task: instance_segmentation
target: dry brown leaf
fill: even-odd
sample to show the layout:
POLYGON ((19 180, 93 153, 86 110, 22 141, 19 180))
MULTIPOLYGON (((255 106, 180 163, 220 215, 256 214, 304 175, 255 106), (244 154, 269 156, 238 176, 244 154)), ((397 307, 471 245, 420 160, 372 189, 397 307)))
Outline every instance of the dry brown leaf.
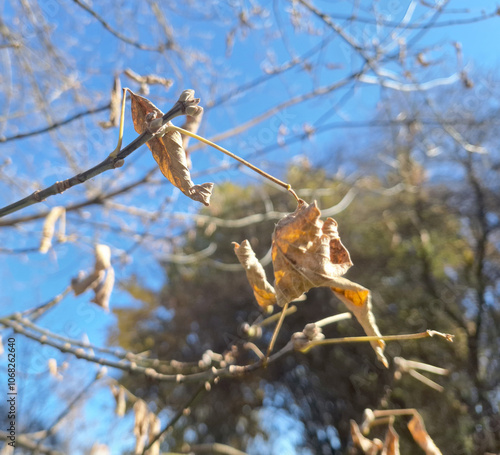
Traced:
MULTIPOLYGON (((182 191, 187 196, 196 201, 201 202, 208 207, 214 183, 205 183, 201 185, 196 185, 192 182, 187 162, 186 154, 183 147, 183 142, 181 134, 176 131, 170 131, 162 136, 154 137, 146 143, 150 149, 162 173, 171 183, 182 191)), ((132 117, 135 129, 139 134, 143 133, 154 120, 160 118, 164 114, 155 105, 145 98, 135 94, 129 90, 132 102, 132 117)), ((201 108, 193 110, 201 114, 201 108)), ((169 121, 167 125, 172 125, 169 121)))
POLYGON ((389 424, 384 443, 384 446, 382 451, 382 455, 400 455, 399 442, 399 437, 391 424, 389 424))
POLYGON ((408 424, 408 428, 417 444, 425 451, 426 455, 442 455, 441 451, 440 451, 426 431, 424 423, 422 417, 416 410, 413 417, 408 424))
POLYGON ((65 208, 60 206, 52 208, 49 213, 45 219, 42 230, 42 237, 39 249, 39 251, 43 254, 47 253, 52 245, 52 240, 54 235, 56 222, 60 219, 60 223, 59 236, 61 239, 64 238, 65 223, 65 208))
MULTIPOLYGON (((381 336, 381 334, 372 311, 371 294, 369 290, 358 284, 344 278, 338 278, 336 287, 330 287, 334 293, 346 306, 354 315, 368 336, 381 336)), ((385 342, 380 340, 370 342, 370 343, 380 361, 388 368, 388 362, 384 355, 385 342)))
POLYGON ((277 224, 273 234, 272 255, 275 279, 275 287, 278 304, 281 306, 299 297, 305 292, 314 287, 325 286, 334 286, 335 279, 345 273, 352 264, 348 251, 342 244, 337 232, 337 223, 330 217, 324 222, 320 220, 321 213, 315 202, 310 205, 301 200, 295 212, 281 219, 277 224))
MULTIPOLYGON (((330 218, 323 222, 320 218, 321 214, 315 202, 310 205, 301 200, 296 211, 280 220, 276 226, 273 236, 272 254, 275 280, 275 287, 277 298, 277 303, 281 306, 297 298, 305 292, 314 287, 328 286, 353 313, 364 329, 366 334, 370 336, 381 336, 371 309, 371 298, 370 291, 362 286, 341 277, 352 265, 349 253, 342 243, 338 234, 336 221, 330 218)), ((387 366, 387 361, 383 354, 385 343, 381 341, 373 341, 371 344, 382 363, 387 366)))
POLYGON ((141 454, 144 449, 148 431, 149 427, 149 412, 146 403, 142 399, 138 399, 134 404, 133 408, 135 413, 134 434, 136 437, 136 441, 135 454, 141 454))
POLYGON ((377 455, 380 449, 382 449, 383 445, 382 441, 376 438, 372 440, 365 437, 360 430, 357 424, 354 420, 350 420, 351 436, 353 443, 363 451, 365 455, 377 455))
POLYGON ((238 259, 245 270, 249 282, 253 290, 256 299, 259 305, 265 308, 276 303, 276 296, 274 288, 267 280, 264 269, 256 257, 247 239, 240 244, 233 242, 235 254, 237 255, 238 259))

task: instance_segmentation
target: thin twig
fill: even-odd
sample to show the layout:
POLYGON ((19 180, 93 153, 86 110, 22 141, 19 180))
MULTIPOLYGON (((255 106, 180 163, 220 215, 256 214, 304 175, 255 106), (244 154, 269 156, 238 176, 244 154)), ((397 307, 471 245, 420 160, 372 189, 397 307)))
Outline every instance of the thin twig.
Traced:
POLYGON ((206 453, 210 454, 231 455, 248 455, 248 454, 225 444, 217 443, 207 443, 203 444, 190 445, 187 449, 189 451, 186 453, 206 453))
POLYGON ((334 344, 379 341, 400 341, 420 339, 429 337, 438 336, 444 338, 448 341, 453 341, 453 335, 439 332, 432 330, 428 330, 424 332, 411 334, 392 335, 382 336, 370 336, 348 337, 336 338, 313 341, 309 343, 301 349, 301 352, 305 353, 314 347, 322 345, 334 344))
POLYGON ((50 309, 60 302, 71 292, 73 286, 69 286, 59 294, 53 298, 49 301, 37 307, 31 308, 22 313, 24 315, 29 317, 33 321, 37 319, 50 309))
POLYGON ((154 47, 148 46, 133 40, 123 35, 110 26, 109 23, 87 5, 79 0, 73 0, 74 4, 75 3, 94 17, 97 21, 101 23, 103 27, 107 30, 114 36, 120 40, 137 48, 141 50, 159 52, 160 52, 165 48, 162 46, 154 47))
POLYGON ((55 129, 70 123, 86 116, 102 112, 108 110, 112 104, 109 101, 107 104, 78 113, 72 116, 58 122, 54 122, 47 126, 39 129, 34 130, 24 133, 20 133, 12 136, 2 137, 0 135, 0 142, 6 142, 25 138, 48 132, 55 129))
POLYGON ((252 164, 224 148, 213 142, 203 137, 179 127, 172 125, 167 128, 167 131, 176 131, 182 134, 189 136, 202 142, 227 155, 248 167, 260 175, 275 183, 289 191, 295 198, 298 202, 300 200, 295 192, 288 183, 284 182, 269 174, 252 164))
MULTIPOLYGON (((87 200, 65 207, 66 213, 79 210, 90 205, 103 204, 106 200, 122 194, 139 185, 149 182, 152 175, 159 168, 154 167, 141 178, 124 186, 106 194, 99 194, 87 200)), ((0 220, 0 227, 5 226, 13 226, 17 224, 33 221, 44 218, 50 213, 50 210, 46 210, 41 212, 31 215, 8 219, 9 220, 0 220)), ((37 246, 36 251, 40 250, 37 246)))
POLYGON ((315 322, 315 325, 319 327, 323 327, 330 324, 343 320, 352 318, 352 313, 348 312, 347 312, 335 315, 323 319, 319 321, 315 322))
POLYGON ((287 309, 289 304, 288 302, 283 305, 283 306, 282 310, 280 314, 280 317, 273 333, 266 355, 266 359, 268 359, 269 358, 271 354, 278 335, 286 315, 287 309))
POLYGON ((153 445, 157 441, 168 431, 171 429, 190 407, 200 394, 207 391, 207 388, 205 382, 197 388, 193 394, 187 401, 182 408, 181 407, 168 423, 149 443, 143 450, 142 455, 144 455, 153 445))
MULTIPOLYGON (((278 320, 281 316, 281 312, 273 315, 265 319, 260 322, 253 324, 253 326, 258 326, 262 327, 270 324, 278 320)), ((289 316, 297 311, 297 307, 295 305, 291 305, 285 312, 285 316, 289 316)))
MULTIPOLYGON (((36 442, 31 440, 30 438, 22 434, 18 434, 20 435, 16 435, 16 446, 30 450, 33 453, 37 453, 47 455, 65 455, 64 453, 56 450, 51 449, 45 446, 38 447, 36 442)), ((6 441, 10 441, 9 437, 10 435, 8 432, 0 430, 0 440, 6 441)))
POLYGON ((41 440, 37 443, 37 448, 41 447, 43 440, 46 439, 55 433, 56 427, 68 414, 71 410, 76 404, 90 389, 99 379, 99 372, 95 378, 84 387, 71 401, 67 406, 57 417, 54 421, 44 433, 41 440))
MULTIPOLYGON (((148 368, 138 365, 134 362, 124 361, 119 362, 101 357, 96 357, 93 353, 89 353, 81 348, 75 348, 69 343, 64 343, 58 342, 47 337, 31 333, 28 329, 18 322, 5 318, 0 318, 0 324, 10 327, 16 332, 21 334, 41 344, 46 344, 57 349, 63 353, 68 353, 78 358, 98 364, 121 370, 131 374, 140 374, 157 381, 175 383, 192 383, 212 381, 216 378, 241 376, 254 371, 278 359, 293 350, 293 346, 290 342, 278 352, 267 358, 265 362, 260 360, 256 362, 246 365, 231 365, 220 368, 213 367, 209 369, 199 372, 187 374, 166 374, 160 373, 153 368, 148 368)), ((86 347, 94 349, 93 345, 86 347)))

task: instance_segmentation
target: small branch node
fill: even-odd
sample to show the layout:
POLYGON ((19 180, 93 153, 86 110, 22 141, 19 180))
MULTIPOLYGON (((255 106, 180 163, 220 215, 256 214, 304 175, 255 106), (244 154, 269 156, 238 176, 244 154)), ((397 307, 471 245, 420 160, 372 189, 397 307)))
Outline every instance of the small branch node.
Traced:
POLYGON ((68 189, 70 188, 69 180, 67 179, 63 181, 58 181, 55 183, 56 189, 56 190, 58 193, 62 193, 68 189))
POLYGON ((44 199, 40 196, 41 190, 36 190, 32 195, 33 199, 37 202, 42 202, 44 199))

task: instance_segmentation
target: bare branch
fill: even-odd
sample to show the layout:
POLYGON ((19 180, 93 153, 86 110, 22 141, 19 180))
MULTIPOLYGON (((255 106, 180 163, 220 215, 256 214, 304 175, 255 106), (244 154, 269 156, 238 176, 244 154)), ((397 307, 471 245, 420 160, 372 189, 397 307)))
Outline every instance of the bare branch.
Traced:
POLYGON ((106 30, 107 30, 114 36, 120 40, 137 48, 145 51, 162 52, 166 46, 162 46, 154 47, 148 46, 133 40, 125 36, 110 26, 108 22, 86 4, 79 0, 73 0, 73 2, 92 15, 97 21, 101 23, 106 30))

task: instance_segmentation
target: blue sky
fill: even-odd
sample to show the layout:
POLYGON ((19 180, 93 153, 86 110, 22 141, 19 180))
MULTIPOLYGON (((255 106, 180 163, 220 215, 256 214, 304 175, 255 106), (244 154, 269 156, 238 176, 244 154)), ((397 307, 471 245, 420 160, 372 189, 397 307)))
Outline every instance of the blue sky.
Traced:
MULTIPOLYGON (((206 55, 192 64, 190 71, 176 73, 176 67, 191 65, 175 56, 170 59, 153 52, 142 52, 115 39, 94 19, 71 2, 40 2, 46 19, 52 25, 53 41, 64 51, 67 79, 76 78, 79 92, 70 90, 55 97, 50 106, 52 115, 59 119, 107 101, 113 75, 127 68, 141 74, 155 73, 176 78, 174 86, 169 92, 155 86, 148 97, 157 105, 167 108, 184 88, 195 88, 205 104, 232 89, 261 76, 270 62, 279 65, 311 49, 332 32, 312 17, 311 22, 322 32, 320 36, 294 32, 283 9, 283 2, 278 2, 278 21, 271 7, 269 15, 256 19, 256 29, 246 38, 237 32, 231 56, 226 58, 226 34, 231 28, 231 14, 222 4, 219 18, 208 23, 185 18, 197 12, 185 10, 170 16, 180 47, 201 51, 206 55)), ((133 238, 121 238, 95 228, 87 222, 109 222, 134 228, 140 232, 148 227, 137 220, 105 213, 99 207, 85 209, 84 213, 68 215, 68 233, 79 232, 80 242, 61 244, 48 253, 1 254, 0 259, 1 287, 1 315, 22 311, 49 300, 64 289, 79 271, 93 268, 93 243, 102 242, 111 244, 118 281, 133 274, 140 276, 146 286, 159 290, 166 278, 158 261, 162 256, 141 247, 122 264, 117 259, 135 243, 133 238)), ((257 165, 281 177, 288 161, 302 154, 314 163, 329 160, 335 144, 356 140, 358 144, 369 143, 375 133, 365 129, 348 130, 332 129, 316 135, 311 140, 276 149, 266 154, 261 151, 275 145, 280 125, 285 123, 290 135, 302 133, 304 124, 372 120, 381 92, 379 87, 357 84, 345 102, 341 101, 347 90, 341 89, 332 97, 290 107, 239 136, 223 141, 221 145, 245 157, 254 158, 257 165), (331 108, 340 101, 339 111, 331 108)), ((309 73, 295 68, 207 112, 201 131, 207 138, 242 124, 272 107, 320 86, 328 85, 362 64, 337 36, 310 59, 311 65, 330 64, 328 68, 309 73)), ((9 177, 29 182, 36 174, 45 186, 72 175, 72 170, 57 146, 57 141, 65 141, 83 168, 93 166, 115 147, 118 131, 96 128, 93 117, 61 129, 57 137, 45 135, 13 142, 0 143, 0 161, 8 157, 13 161, 7 171, 9 177), (75 125, 82 131, 73 143, 75 125)), ((456 67, 452 42, 461 42, 466 69, 479 71, 498 67, 499 22, 498 18, 466 25, 436 28, 415 45, 430 59, 442 59, 442 64, 430 69, 424 80, 453 73, 456 67)), ((115 317, 89 302, 89 293, 79 297, 68 296, 58 308, 40 320, 42 325, 74 338, 87 334, 93 344, 104 346, 108 328, 115 324, 115 317)), ((21 415, 38 401, 36 382, 47 376, 46 360, 54 355, 59 361, 67 359, 49 348, 41 349, 17 335, 20 364, 20 381, 26 391, 20 402, 21 415)), ((153 46, 161 28, 151 23, 151 14, 139 4, 119 12, 111 4, 100 6, 100 13, 135 39, 153 46), (137 19, 134 28, 126 26, 131 17, 137 19)), ((11 120, 1 123, 1 134, 8 135, 47 125, 44 114, 16 116, 12 112, 35 106, 27 86, 19 86, 14 72, 11 76, 13 86, 19 90, 19 97, 9 101, 11 120)), ((195 182, 215 181, 260 182, 260 178, 233 170, 212 174, 208 171, 226 161, 218 152, 206 148, 193 154, 195 182)), ((118 171, 120 179, 108 173, 91 181, 98 188, 114 188, 139 176, 155 164, 144 146, 118 171)), ((37 247, 41 235, 42 223, 25 224, 18 229, 1 228, 1 247, 14 250, 37 247)), ((185 200, 166 182, 161 182, 148 196, 122 200, 153 211, 158 204, 158 197, 173 197, 175 210, 193 213, 199 209, 197 205, 185 200)), ((50 62, 41 52, 34 33, 24 24, 37 72, 34 77, 42 84, 50 82, 50 62)), ((114 402, 107 391, 96 392, 86 411, 90 422, 104 413, 111 417, 114 402)), ((83 200, 86 195, 82 185, 25 212, 34 213, 41 208, 83 200)), ((386 20, 400 21, 410 2, 379 2, 379 12, 385 13, 386 20)), ((317 1, 317 6, 327 12, 350 15, 351 3, 317 1)), ((370 23, 346 28, 357 40, 366 39, 379 31, 370 23)), ((96 370, 82 368, 82 362, 68 358, 75 367, 66 374, 73 378, 77 373, 82 383, 88 382, 96 370)), ((0 205, 4 205, 21 196, 22 191, 0 182, 0 205)), ((47 415, 55 415, 63 403, 45 395, 38 403, 47 415)), ((110 306, 115 307, 134 305, 130 297, 116 288, 110 306)), ((7 78, 12 55, 9 50, 0 49, 2 75, 7 78)), ((10 24, 15 11, 10 2, 1 2, 0 9, 1 18, 10 24)), ((494 10, 494 3, 474 2, 472 16, 494 10)), ((124 141, 129 143, 136 135, 127 114, 124 141)), ((455 11, 469 8, 470 2, 455 0, 450 8, 455 11)), ((93 431, 105 441, 108 428, 98 425, 93 431)), ((130 422, 130 415, 125 422, 118 422, 113 434, 121 433, 130 422)), ((467 15, 450 13, 442 15, 440 22, 467 15)), ((5 111, 6 93, 0 93, 0 100, 5 111)), ((160 235, 162 226, 154 226, 154 233, 160 235)), ((123 86, 133 84, 122 76, 123 86)), ((96 117, 105 121, 106 113, 96 117)), ((132 443, 125 438, 123 446, 132 443)), ((381 38, 388 36, 382 29, 381 38)), ((359 16, 369 17, 368 11, 359 16)))

